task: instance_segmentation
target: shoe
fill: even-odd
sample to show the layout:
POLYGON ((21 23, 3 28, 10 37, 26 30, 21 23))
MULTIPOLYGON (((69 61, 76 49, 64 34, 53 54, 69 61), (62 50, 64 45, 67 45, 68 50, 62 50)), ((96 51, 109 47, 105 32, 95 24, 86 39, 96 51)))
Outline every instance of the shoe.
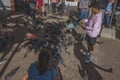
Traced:
POLYGON ((87 56, 86 61, 85 59, 85 63, 87 63, 87 64, 91 62, 92 60, 91 56, 87 56))
POLYGON ((82 54, 86 56, 87 56, 91 55, 87 52, 83 52, 82 54))
POLYGON ((0 59, 0 64, 2 64, 8 59, 6 58, 4 59, 0 59))

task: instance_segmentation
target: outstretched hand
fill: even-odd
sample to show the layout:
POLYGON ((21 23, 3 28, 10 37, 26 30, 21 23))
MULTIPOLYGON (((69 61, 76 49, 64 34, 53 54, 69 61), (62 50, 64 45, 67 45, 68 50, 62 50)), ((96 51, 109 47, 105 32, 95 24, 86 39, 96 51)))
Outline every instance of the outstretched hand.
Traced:
POLYGON ((83 18, 80 22, 80 26, 81 26, 83 30, 86 30, 84 19, 83 18))

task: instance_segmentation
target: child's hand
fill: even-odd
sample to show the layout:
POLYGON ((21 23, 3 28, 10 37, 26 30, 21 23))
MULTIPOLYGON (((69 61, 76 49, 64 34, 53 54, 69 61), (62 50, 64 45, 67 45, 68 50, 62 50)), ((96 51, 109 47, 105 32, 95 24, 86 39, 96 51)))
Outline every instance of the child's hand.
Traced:
POLYGON ((84 24, 85 23, 83 18, 80 22, 80 24, 84 24))
POLYGON ((109 16, 112 16, 112 10, 109 14, 109 16))
POLYGON ((86 27, 82 25, 81 26, 83 30, 86 30, 86 27))

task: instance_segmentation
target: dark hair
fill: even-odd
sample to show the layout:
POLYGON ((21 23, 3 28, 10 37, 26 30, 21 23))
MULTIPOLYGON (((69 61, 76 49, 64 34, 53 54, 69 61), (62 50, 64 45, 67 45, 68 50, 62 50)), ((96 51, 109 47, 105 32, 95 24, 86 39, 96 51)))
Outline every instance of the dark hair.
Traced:
POLYGON ((44 49, 40 51, 42 52, 39 53, 38 62, 38 66, 39 74, 41 75, 45 73, 47 71, 50 59, 51 55, 50 51, 48 49, 44 49))
POLYGON ((93 3, 88 7, 93 7, 98 9, 99 11, 101 9, 100 4, 101 3, 96 2, 94 3, 93 3))
POLYGON ((67 24, 71 23, 71 20, 69 18, 66 22, 67 24))

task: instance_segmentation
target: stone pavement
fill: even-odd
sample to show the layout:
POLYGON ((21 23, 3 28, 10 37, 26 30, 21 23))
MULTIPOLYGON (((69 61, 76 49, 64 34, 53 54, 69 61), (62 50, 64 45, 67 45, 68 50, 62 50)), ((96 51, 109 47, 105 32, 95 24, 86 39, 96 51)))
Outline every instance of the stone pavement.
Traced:
MULTIPOLYGON (((71 54, 70 55, 65 53, 61 53, 62 55, 63 60, 65 61, 66 67, 62 66, 64 65, 59 64, 61 75, 61 79, 64 80, 120 80, 120 73, 119 75, 120 69, 119 70, 120 64, 120 51, 119 53, 120 45, 120 40, 117 39, 113 40, 105 38, 100 38, 95 46, 95 51, 93 55, 93 62, 89 64, 85 64, 84 62, 85 58, 82 54, 82 49, 86 50, 86 41, 80 42, 82 41, 77 41, 77 42, 74 46, 70 46, 71 52, 71 54), (84 72, 88 73, 87 74, 88 79, 85 79, 85 75, 84 72), (99 44, 102 42, 103 42, 103 44, 99 44)), ((16 43, 9 45, 8 49, 9 48, 10 48, 9 51, 1 52, 0 51, 0 56, 1 58, 5 58, 9 59, 5 62, 6 63, 0 64, 0 71, 1 77, 0 75, 0 80, 5 80, 4 77, 12 70, 19 66, 21 67, 18 70, 10 80, 22 80, 23 75, 26 74, 29 67, 32 62, 36 61, 38 57, 38 53, 34 53, 34 51, 33 50, 29 52, 27 48, 22 47, 22 45, 25 43, 17 42, 16 43), (26 53, 27 55, 27 56, 25 55, 26 53)), ((76 34, 81 33, 81 29, 79 28, 75 28, 76 34)), ((64 21, 67 19, 63 17, 59 17, 63 19, 61 20, 56 19, 59 21, 64 21)), ((53 20, 47 20, 49 21, 57 22, 53 17, 53 20)), ((25 32, 21 32, 23 36, 23 34, 25 32)), ((18 38, 20 36, 19 34, 18 38)), ((74 37, 76 36, 74 35, 73 35, 74 37)))

